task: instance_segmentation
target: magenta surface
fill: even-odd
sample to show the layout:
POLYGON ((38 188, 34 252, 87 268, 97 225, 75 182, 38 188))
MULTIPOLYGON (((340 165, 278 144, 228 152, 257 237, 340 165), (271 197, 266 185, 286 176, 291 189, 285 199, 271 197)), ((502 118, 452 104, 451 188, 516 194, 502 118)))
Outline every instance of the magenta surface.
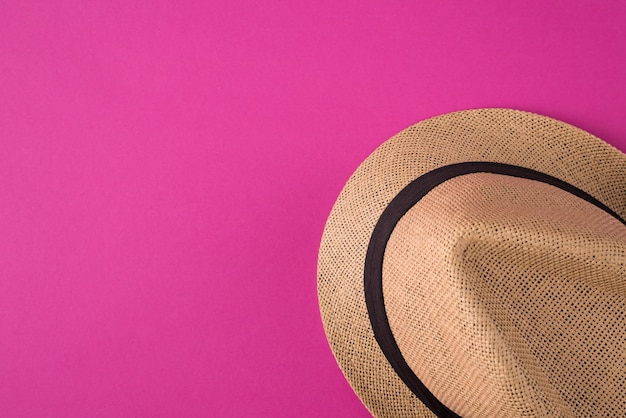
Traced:
POLYGON ((626 3, 618 1, 423 1, 218 2, 109 1, 5 2, 0 11, 0 399, 3 417, 365 417, 369 415, 343 378, 326 342, 319 316, 316 291, 317 250, 324 222, 341 187, 360 162, 389 136, 424 118, 465 108, 508 107, 537 112, 572 123, 626 151, 626 3))

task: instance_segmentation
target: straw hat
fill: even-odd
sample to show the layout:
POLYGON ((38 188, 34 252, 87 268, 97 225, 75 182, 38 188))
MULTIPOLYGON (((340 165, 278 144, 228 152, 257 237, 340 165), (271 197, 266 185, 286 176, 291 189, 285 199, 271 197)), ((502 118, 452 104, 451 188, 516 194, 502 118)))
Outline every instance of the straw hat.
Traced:
POLYGON ((625 416, 626 402, 626 156, 594 136, 566 123, 529 113, 504 109, 479 109, 447 114, 418 123, 387 140, 352 175, 335 203, 323 233, 318 263, 318 291, 323 322, 331 348, 346 378, 369 410, 378 417, 462 416, 466 417, 593 416, 625 416))

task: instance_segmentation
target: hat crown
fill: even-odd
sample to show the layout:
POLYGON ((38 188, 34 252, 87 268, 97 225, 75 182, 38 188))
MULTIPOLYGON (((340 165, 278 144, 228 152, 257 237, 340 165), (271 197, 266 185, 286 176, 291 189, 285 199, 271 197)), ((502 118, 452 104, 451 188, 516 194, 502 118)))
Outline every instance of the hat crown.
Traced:
POLYGON ((475 173, 451 179, 431 190, 399 220, 386 246, 383 267, 383 292, 389 324, 403 356, 416 375, 443 404, 463 416, 611 415, 626 409, 620 386, 626 359, 619 324, 623 323, 626 310, 626 226, 604 210, 561 189, 536 181, 491 173, 475 173))

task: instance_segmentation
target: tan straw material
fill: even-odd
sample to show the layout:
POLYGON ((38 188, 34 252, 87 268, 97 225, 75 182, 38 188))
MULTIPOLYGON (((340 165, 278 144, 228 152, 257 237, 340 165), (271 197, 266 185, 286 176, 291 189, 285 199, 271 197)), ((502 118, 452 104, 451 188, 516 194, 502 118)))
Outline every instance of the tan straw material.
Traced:
POLYGON ((366 302, 364 284, 365 265, 379 220, 407 186, 441 168, 471 162, 487 162, 542 173, 588 195, 588 200, 555 183, 508 174, 479 171, 458 175, 437 184, 400 216, 385 244, 382 265, 382 297, 389 328, 407 366, 441 404, 462 417, 597 416, 622 416, 626 415, 626 188, 626 155, 588 133, 559 121, 529 113, 504 109, 480 109, 453 113, 426 120, 399 133, 380 146, 353 174, 335 203, 324 231, 318 260, 318 290, 322 318, 330 346, 346 378, 369 410, 377 417, 429 417, 434 415, 398 375, 376 341, 366 302))

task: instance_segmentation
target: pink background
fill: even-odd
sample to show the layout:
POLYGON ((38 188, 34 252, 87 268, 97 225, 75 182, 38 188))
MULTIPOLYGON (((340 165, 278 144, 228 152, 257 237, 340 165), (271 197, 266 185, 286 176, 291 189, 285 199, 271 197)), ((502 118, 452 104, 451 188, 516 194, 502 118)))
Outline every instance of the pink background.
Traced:
POLYGON ((324 222, 344 182, 364 158, 389 136, 424 118, 470 107, 511 107, 537 112, 575 124, 626 151, 626 3, 621 1, 332 1, 305 2, 199 1, 2 2, 0 9, 0 395, 1 415, 8 417, 256 417, 364 417, 369 415, 340 373, 326 342, 319 316, 316 291, 317 250, 324 222))

